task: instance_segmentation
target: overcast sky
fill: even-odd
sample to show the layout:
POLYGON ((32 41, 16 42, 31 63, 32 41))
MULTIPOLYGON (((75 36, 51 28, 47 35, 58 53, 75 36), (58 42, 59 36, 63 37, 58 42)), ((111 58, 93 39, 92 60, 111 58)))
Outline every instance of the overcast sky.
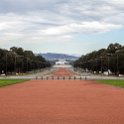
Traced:
POLYGON ((103 47, 107 47, 108 44, 118 42, 124 45, 124 0, 65 0, 0 0, 0 48, 9 48, 13 46, 24 47, 22 48, 32 50, 37 53, 54 52, 60 53, 79 54, 86 54, 86 53, 96 49, 97 50, 103 47))

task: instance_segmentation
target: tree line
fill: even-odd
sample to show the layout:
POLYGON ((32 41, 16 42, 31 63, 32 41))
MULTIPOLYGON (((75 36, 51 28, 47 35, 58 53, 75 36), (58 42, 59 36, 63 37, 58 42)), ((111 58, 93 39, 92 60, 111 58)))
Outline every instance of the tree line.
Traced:
POLYGON ((4 74, 8 75, 6 74, 12 73, 10 74, 15 73, 21 73, 34 70, 39 69, 45 68, 50 66, 50 63, 44 59, 41 55, 37 54, 39 55, 34 54, 32 51, 28 50, 24 50, 23 48, 19 47, 11 47, 10 50, 2 49, 0 49, 0 74, 4 73, 4 74))
POLYGON ((122 44, 116 43, 112 43, 108 45, 107 49, 104 48, 97 51, 94 51, 89 53, 85 55, 82 55, 78 60, 74 62, 74 67, 84 68, 82 69, 87 70, 88 70, 94 73, 94 72, 97 73, 102 73, 106 71, 107 73, 108 71, 108 75, 111 71, 112 74, 116 74, 116 75, 120 74, 124 74, 124 46, 120 45, 122 44))

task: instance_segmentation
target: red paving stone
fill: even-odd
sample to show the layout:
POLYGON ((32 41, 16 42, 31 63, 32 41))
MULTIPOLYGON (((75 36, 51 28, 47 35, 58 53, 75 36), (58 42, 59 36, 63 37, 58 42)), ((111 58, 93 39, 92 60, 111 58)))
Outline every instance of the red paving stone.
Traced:
POLYGON ((124 124, 124 90, 120 88, 116 88, 111 86, 104 85, 95 83, 94 81, 85 81, 75 80, 77 81, 69 80, 36 80, 38 81, 33 80, 25 83, 17 84, 10 86, 0 88, 0 124, 124 124))
POLYGON ((63 77, 64 76, 72 76, 73 74, 74 73, 70 70, 65 68, 59 68, 53 72, 52 75, 55 76, 63 77))

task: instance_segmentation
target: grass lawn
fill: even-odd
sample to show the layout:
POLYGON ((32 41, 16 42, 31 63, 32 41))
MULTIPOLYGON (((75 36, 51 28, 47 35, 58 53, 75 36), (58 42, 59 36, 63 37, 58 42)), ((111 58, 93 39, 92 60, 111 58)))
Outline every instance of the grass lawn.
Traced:
POLYGON ((98 83, 101 83, 115 86, 119 87, 123 87, 124 89, 124 80, 97 80, 98 83))
POLYGON ((28 80, 16 79, 0 79, 0 87, 14 84, 24 82, 28 80))

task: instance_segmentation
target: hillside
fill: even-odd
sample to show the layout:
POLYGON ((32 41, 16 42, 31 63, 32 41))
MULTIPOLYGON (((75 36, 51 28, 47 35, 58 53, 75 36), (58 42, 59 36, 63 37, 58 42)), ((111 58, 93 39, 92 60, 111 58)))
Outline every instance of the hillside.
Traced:
POLYGON ((40 54, 47 60, 56 60, 60 59, 73 60, 77 60, 79 57, 72 55, 65 54, 57 53, 42 53, 44 54, 40 54))

